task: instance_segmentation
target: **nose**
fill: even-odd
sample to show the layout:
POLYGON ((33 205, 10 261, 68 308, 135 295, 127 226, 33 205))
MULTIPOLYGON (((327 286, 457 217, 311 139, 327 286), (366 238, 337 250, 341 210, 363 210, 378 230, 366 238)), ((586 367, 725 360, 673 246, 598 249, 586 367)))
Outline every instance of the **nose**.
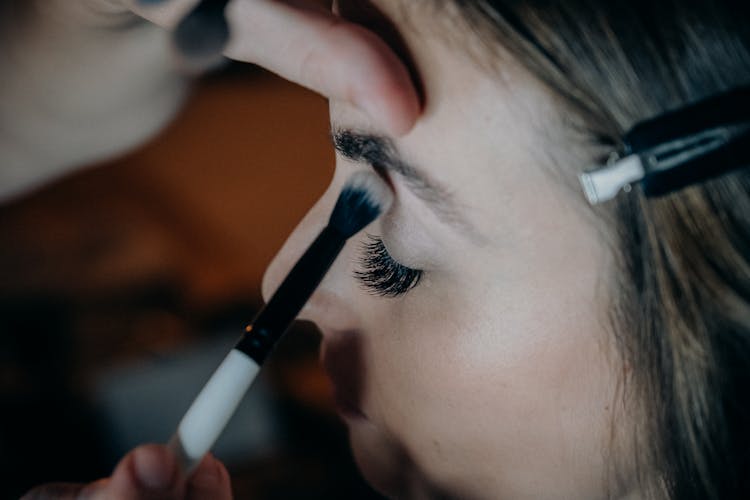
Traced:
MULTIPOLYGON (((262 282, 262 298, 267 302, 291 269, 319 233, 327 224, 343 183, 339 181, 338 171, 327 190, 290 235, 265 272, 262 282)), ((330 310, 333 283, 342 279, 335 277, 343 273, 337 272, 337 263, 346 260, 339 257, 323 281, 301 312, 298 319, 308 320, 316 322, 319 326, 323 327, 320 313, 323 309, 330 310)))

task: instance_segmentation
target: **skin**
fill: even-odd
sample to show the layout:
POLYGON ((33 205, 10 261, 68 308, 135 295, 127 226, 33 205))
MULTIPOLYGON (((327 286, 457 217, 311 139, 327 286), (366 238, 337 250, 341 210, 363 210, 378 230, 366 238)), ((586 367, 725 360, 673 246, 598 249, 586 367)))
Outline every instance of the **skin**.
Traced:
MULTIPOLYGON (((550 155, 563 164, 576 158, 567 145, 558 107, 544 88, 511 60, 504 61, 500 74, 488 71, 466 54, 465 48, 422 28, 431 21, 427 16, 409 25, 397 0, 379 0, 373 3, 399 30, 410 51, 424 87, 426 106, 412 132, 393 140, 402 155, 449 189, 462 217, 474 223, 473 231, 457 230, 418 198, 401 175, 389 174, 396 199, 392 209, 349 242, 301 316, 317 324, 323 335, 321 356, 341 405, 355 457, 365 477, 381 492, 395 498, 424 498, 583 499, 634 495, 630 471, 618 468, 618 485, 606 481, 612 465, 628 463, 631 450, 611 444, 619 368, 606 326, 607 292, 614 266, 602 234, 582 206, 582 194, 551 174, 545 159, 550 155), (401 297, 386 298, 369 294, 354 277, 366 232, 381 237, 394 260, 425 273, 419 285, 401 297)), ((286 242, 266 274, 262 291, 267 299, 315 235, 323 227, 344 182, 353 171, 371 168, 338 155, 331 186, 286 242)), ((332 128, 386 135, 377 123, 346 102, 331 101, 332 128)))
MULTIPOLYGON (((425 108, 421 110, 403 66, 373 32, 335 18, 306 1, 235 0, 228 12, 235 36, 226 55, 260 64, 332 98, 333 126, 394 135, 409 131, 420 111, 425 112, 414 129, 395 142, 405 155, 449 187, 463 215, 477 227, 469 236, 450 227, 420 201, 397 175, 391 179, 397 200, 391 212, 367 230, 382 237, 395 259, 426 272, 422 284, 398 300, 372 297, 352 278, 359 241, 352 241, 304 313, 323 330, 323 358, 341 398, 359 411, 346 413, 354 450, 365 476, 389 496, 432 497, 442 494, 468 498, 595 498, 605 495, 606 456, 628 453, 608 447, 616 371, 604 329, 605 287, 612 265, 598 233, 581 211, 576 196, 540 165, 540 135, 544 137, 544 150, 565 161, 569 147, 552 124, 560 117, 549 96, 515 65, 506 65, 500 78, 482 71, 461 50, 448 48, 437 36, 420 36, 404 23, 398 4, 386 0, 374 2, 399 28, 423 83, 425 108)), ((13 120, 13 134, 0 141, 5 189, 0 196, 11 197, 69 169, 131 147, 158 129, 178 108, 186 79, 172 71, 163 27, 169 28, 192 0, 172 0, 150 10, 115 0, 48 1, 29 17, 1 16, 15 21, 3 34, 0 56, 13 78, 4 81, 1 117, 13 120), (42 105, 54 94, 54 114, 42 105), (131 10, 156 24, 137 22, 131 10)), ((36 498, 228 498, 227 472, 213 460, 206 461, 200 470, 219 469, 218 482, 189 480, 174 469, 174 460, 162 446, 145 445, 127 455, 109 478, 89 485, 38 488, 36 498), (147 470, 167 481, 149 490, 136 473, 145 452, 147 470)), ((353 171, 367 167, 339 158, 331 188, 292 236, 269 271, 264 288, 267 296, 323 223, 344 180, 353 171)))
MULTIPOLYGON (((169 31, 198 0, 172 0, 141 2, 134 0, 9 0, 0 2, 0 66, 4 69, 0 92, 0 205, 58 176, 130 149, 151 137, 172 118, 183 101, 191 75, 180 70, 180 59, 170 50, 169 31)), ((398 135, 409 130, 420 112, 418 96, 407 71, 397 55, 374 33, 336 16, 318 0, 233 0, 226 11, 232 34, 225 56, 255 63, 326 96, 341 99, 364 110, 382 128, 398 135)), ((25 499, 83 498, 115 500, 122 499, 228 499, 232 496, 226 468, 209 456, 190 478, 178 470, 175 459, 163 445, 140 445, 122 459, 110 477, 88 484, 61 484, 37 486, 25 499)))
POLYGON ((209 498, 213 500, 228 500, 232 498, 229 476, 224 466, 211 455, 207 455, 189 478, 179 469, 176 459, 165 446, 154 444, 147 444, 138 447, 127 454, 118 464, 110 477, 87 484, 74 484, 64 483, 43 485, 28 492, 21 500, 50 500, 59 499, 72 500, 76 499, 97 500, 158 500, 201 500, 209 498))
MULTIPOLYGON (((184 100, 191 77, 200 69, 179 58, 171 48, 169 32, 199 0, 7 0, 0 3, 0 67, 5 68, 0 94, 0 160, 0 202, 22 195, 36 187, 66 173, 127 151, 152 137, 172 119, 184 100)), ((327 97, 345 100, 364 110, 386 130, 398 135, 409 130, 420 112, 418 97, 404 65, 381 39, 359 25, 343 21, 317 0, 232 0, 226 11, 232 35, 225 52, 228 58, 255 63, 327 97)))

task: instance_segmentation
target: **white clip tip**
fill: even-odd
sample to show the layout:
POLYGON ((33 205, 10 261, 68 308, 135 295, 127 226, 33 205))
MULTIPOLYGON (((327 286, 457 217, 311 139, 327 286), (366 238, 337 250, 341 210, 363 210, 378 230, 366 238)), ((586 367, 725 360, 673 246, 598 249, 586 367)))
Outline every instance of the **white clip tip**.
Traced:
POLYGON ((645 173, 641 160, 638 155, 633 154, 608 164, 598 169, 582 173, 579 177, 582 188, 589 203, 593 205, 607 201, 615 197, 619 191, 642 179, 645 173))

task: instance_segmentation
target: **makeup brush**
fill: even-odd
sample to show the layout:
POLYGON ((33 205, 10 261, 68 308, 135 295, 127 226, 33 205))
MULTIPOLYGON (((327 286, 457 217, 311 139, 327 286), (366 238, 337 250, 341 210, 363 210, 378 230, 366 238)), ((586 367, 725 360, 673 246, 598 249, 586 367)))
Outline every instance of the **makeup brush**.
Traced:
POLYGON ((263 309, 258 314, 239 341, 213 374, 184 416, 168 445, 179 458, 187 473, 191 472, 213 445, 256 376, 261 366, 317 287, 349 238, 361 230, 389 208, 392 202, 392 191, 375 173, 362 171, 354 174, 345 185, 336 203, 327 225, 297 262, 263 309))
POLYGON ((223 59, 222 54, 230 36, 229 25, 226 18, 225 10, 229 0, 203 0, 181 20, 173 34, 173 42, 178 51, 191 66, 206 68, 215 65, 223 59))

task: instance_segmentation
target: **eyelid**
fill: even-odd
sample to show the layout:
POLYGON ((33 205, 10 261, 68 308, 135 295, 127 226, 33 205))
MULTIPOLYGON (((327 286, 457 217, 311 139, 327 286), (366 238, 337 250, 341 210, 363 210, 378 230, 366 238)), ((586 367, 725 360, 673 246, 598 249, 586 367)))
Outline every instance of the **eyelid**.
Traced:
POLYGON ((407 293, 418 285, 423 275, 423 271, 411 268, 400 263, 391 256, 381 239, 368 233, 367 238, 362 242, 361 255, 359 260, 360 268, 354 273, 354 277, 363 285, 365 289, 378 296, 393 298, 407 293))
POLYGON ((456 231, 479 244, 483 244, 486 239, 462 213, 466 210, 458 205, 454 198, 453 192, 441 183, 430 177, 428 173, 404 161, 390 138, 333 127, 330 136, 334 147, 338 154, 354 162, 380 166, 389 173, 396 172, 404 181, 412 192, 432 210, 442 223, 453 227, 456 231))
POLYGON ((391 176, 388 169, 379 163, 369 163, 369 164, 377 175, 390 187, 392 192, 395 194, 397 193, 391 176))
POLYGON ((394 180, 394 174, 399 176, 412 192, 416 193, 420 198, 426 201, 435 198, 432 187, 424 184, 426 183, 406 165, 402 164, 390 149, 388 141, 382 144, 382 139, 376 137, 363 135, 346 131, 339 131, 333 130, 330 136, 336 154, 349 161, 370 166, 376 174, 390 186, 394 194, 398 193, 394 180))

